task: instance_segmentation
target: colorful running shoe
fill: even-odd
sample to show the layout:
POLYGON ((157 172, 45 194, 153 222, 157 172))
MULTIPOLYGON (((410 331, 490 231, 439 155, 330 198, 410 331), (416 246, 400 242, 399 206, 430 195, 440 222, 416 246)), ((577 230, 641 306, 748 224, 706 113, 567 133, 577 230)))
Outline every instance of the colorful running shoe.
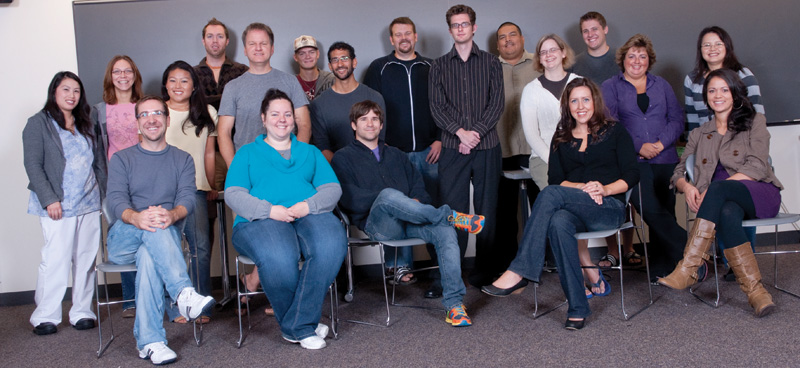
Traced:
POLYGON ((485 217, 481 215, 472 215, 454 211, 452 215, 448 217, 448 221, 457 229, 463 230, 469 233, 473 234, 477 234, 481 232, 484 226, 485 217))
POLYGON ((471 318, 467 315, 465 307, 463 304, 461 304, 449 310, 446 318, 446 322, 456 327, 471 326, 472 324, 471 318))

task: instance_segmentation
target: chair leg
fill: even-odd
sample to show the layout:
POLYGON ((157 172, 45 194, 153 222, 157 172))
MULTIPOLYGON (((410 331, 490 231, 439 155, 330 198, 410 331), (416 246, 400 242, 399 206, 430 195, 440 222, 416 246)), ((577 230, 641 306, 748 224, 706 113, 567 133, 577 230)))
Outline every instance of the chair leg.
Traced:
POLYGON ((567 304, 569 300, 565 300, 565 301, 541 313, 538 313, 539 307, 538 296, 538 292, 539 282, 534 282, 534 306, 533 319, 537 319, 567 304))
POLYGON ((353 301, 354 288, 353 273, 353 262, 352 249, 348 246, 347 250, 346 261, 346 270, 348 281, 348 289, 344 297, 344 300, 349 303, 353 301))
POLYGON ((711 252, 712 256, 710 260, 713 264, 714 272, 715 294, 715 298, 713 301, 705 298, 700 295, 697 292, 703 284, 699 283, 689 288, 689 292, 699 300, 708 305, 714 308, 719 307, 721 298, 721 295, 719 287, 719 280, 718 267, 717 262, 719 257, 718 255, 717 242, 713 241, 711 245, 711 252))
MULTIPOLYGON (((649 258, 647 250, 646 234, 645 233, 643 220, 640 218, 641 223, 637 226, 635 222, 635 218, 631 212, 631 220, 633 225, 632 229, 637 231, 642 230, 641 239, 644 249, 645 256, 643 261, 646 267, 646 279, 649 295, 649 301, 645 306, 630 314, 627 311, 625 306, 624 283, 624 262, 620 262, 618 266, 613 268, 619 270, 620 280, 620 285, 621 307, 624 320, 629 320, 648 308, 654 303, 652 291, 652 286, 650 283, 649 258)), ((622 246, 621 231, 617 231, 616 236, 619 254, 622 254, 622 246)), ((639 197, 640 207, 642 209, 641 197, 639 197)))
MULTIPOLYGON (((236 301, 238 318, 239 330, 239 338, 237 342, 237 348, 241 347, 246 337, 243 330, 242 313, 241 299, 242 295, 241 287, 241 283, 237 281, 237 299, 236 301)), ((236 276, 240 275, 240 263, 237 257, 235 268, 236 268, 236 276)), ((249 299, 246 308, 247 306, 248 330, 250 330, 249 307, 249 299)))
MULTIPOLYGON (((788 295, 792 296, 796 298, 800 298, 800 295, 786 289, 778 285, 778 264, 777 259, 778 251, 777 246, 778 248, 778 226, 780 225, 775 225, 774 233, 775 235, 774 252, 773 256, 774 268, 774 272, 773 287, 778 290, 788 295)), ((800 252, 800 251, 790 251, 787 253, 796 253, 800 252)))
MULTIPOLYGON (((198 347, 201 345, 203 337, 203 326, 202 321, 198 324, 198 320, 202 320, 202 317, 193 321, 193 329, 194 339, 198 347)), ((198 259, 196 254, 191 256, 190 261, 189 267, 193 267, 195 271, 195 284, 199 286, 199 277, 200 279, 199 270, 199 264, 198 259)))
POLYGON ((96 285, 95 292, 96 290, 96 299, 98 322, 99 348, 97 352, 97 357, 100 358, 104 352, 111 344, 115 337, 113 330, 113 325, 110 307, 109 292, 108 294, 107 280, 103 272, 103 279, 105 295, 105 303, 100 302, 99 289, 99 277, 100 271, 96 271, 95 277, 96 285), (105 344, 103 343, 102 328, 102 323, 100 315, 101 304, 106 307, 107 315, 106 319, 109 325, 111 336, 109 340, 105 344))

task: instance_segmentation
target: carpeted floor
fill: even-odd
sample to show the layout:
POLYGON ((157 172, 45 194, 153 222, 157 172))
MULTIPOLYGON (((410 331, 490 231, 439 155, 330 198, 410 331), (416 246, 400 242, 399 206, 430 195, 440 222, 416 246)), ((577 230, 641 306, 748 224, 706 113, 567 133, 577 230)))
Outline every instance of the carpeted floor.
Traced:
MULTIPOLYGON (((563 328, 566 306, 533 320, 533 284, 521 294, 503 298, 492 298, 469 286, 465 302, 474 323, 472 327, 454 328, 444 323, 444 311, 395 307, 391 311, 395 322, 389 329, 340 322, 338 340, 329 339, 328 348, 318 351, 308 351, 281 339, 275 319, 260 312, 265 299, 256 297, 252 331, 241 349, 237 349, 238 323, 232 308, 215 312, 211 324, 205 325, 203 346, 195 347, 190 325, 166 324, 169 345, 180 355, 175 367, 237 366, 246 367, 333 366, 458 366, 481 367, 512 366, 715 366, 737 367, 754 366, 792 366, 796 364, 800 336, 795 330, 800 312, 800 300, 767 287, 779 307, 772 315, 759 319, 754 317, 745 297, 735 282, 721 281, 722 305, 714 310, 685 291, 674 291, 658 286, 653 287, 654 304, 628 321, 624 321, 620 307, 619 273, 607 271, 613 290, 610 296, 590 299, 593 314, 582 331, 568 331, 563 328)), ((0 367, 147 367, 152 363, 138 358, 132 331, 134 319, 121 319, 118 306, 113 310, 113 323, 118 336, 101 358, 96 358, 98 343, 97 330, 77 331, 62 323, 57 334, 42 337, 32 334, 28 319, 35 306, 0 307, 0 367)), ((354 302, 340 304, 339 319, 358 318, 379 322, 386 317, 379 280, 363 280, 357 286, 354 302)), ((626 271, 625 297, 629 314, 647 302, 647 286, 643 272, 626 271)), ((564 299, 556 274, 544 274, 538 296, 544 304, 553 305, 564 299)), ((800 262, 800 255, 780 256, 781 278, 789 288, 799 291, 800 270, 793 266, 800 262)), ((398 301, 440 308, 439 300, 431 301, 420 297, 428 284, 421 282, 415 285, 398 288, 398 301)), ((759 260, 766 284, 772 285, 772 256, 760 256, 759 260)), ((714 282, 705 281, 704 290, 712 291, 714 282)), ((69 303, 64 303, 65 318, 69 303)))

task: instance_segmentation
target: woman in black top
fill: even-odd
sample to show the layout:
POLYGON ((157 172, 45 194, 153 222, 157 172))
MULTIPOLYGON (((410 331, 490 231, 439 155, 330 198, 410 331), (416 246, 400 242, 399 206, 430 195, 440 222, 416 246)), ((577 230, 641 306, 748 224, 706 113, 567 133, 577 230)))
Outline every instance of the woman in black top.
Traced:
MULTIPOLYGON (((567 85, 561 100, 561 119, 552 141, 548 173, 550 185, 539 194, 524 232, 517 255, 507 271, 494 283, 482 289, 485 293, 496 296, 507 296, 512 292, 527 285, 528 280, 539 281, 545 255, 545 245, 548 238, 555 256, 562 287, 569 301, 568 318, 564 327, 572 330, 583 328, 586 317, 591 314, 585 292, 581 258, 588 261, 588 250, 582 249, 579 255, 578 243, 574 236, 577 232, 607 230, 617 227, 624 221, 625 191, 638 183, 639 175, 632 139, 622 125, 606 120, 601 94, 596 85, 587 79, 577 78, 567 85)), ((591 271, 588 274, 594 295, 607 295, 611 288, 599 272, 591 271)))

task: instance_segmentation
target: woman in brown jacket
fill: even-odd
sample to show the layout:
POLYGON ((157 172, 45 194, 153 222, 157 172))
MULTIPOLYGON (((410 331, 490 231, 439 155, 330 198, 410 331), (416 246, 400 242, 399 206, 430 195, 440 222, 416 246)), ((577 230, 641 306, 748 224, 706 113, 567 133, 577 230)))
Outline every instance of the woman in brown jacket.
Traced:
POLYGON ((775 306, 770 295, 761 283, 761 275, 750 244, 742 227, 742 219, 775 217, 780 207, 782 185, 775 176, 768 162, 770 136, 766 128, 765 116, 756 113, 747 96, 747 89, 736 73, 728 69, 719 69, 710 73, 704 82, 703 93, 705 102, 714 113, 712 119, 690 133, 686 148, 671 180, 675 188, 684 193, 690 209, 697 212, 697 218, 690 232, 683 259, 671 274, 658 280, 660 284, 676 289, 684 289, 705 278, 709 269, 703 260, 709 257, 707 253, 716 233, 727 247, 724 252, 741 288, 745 293, 757 316, 762 317, 772 311, 775 306), (685 166, 687 157, 695 153, 696 184, 692 184, 685 180, 685 166))

